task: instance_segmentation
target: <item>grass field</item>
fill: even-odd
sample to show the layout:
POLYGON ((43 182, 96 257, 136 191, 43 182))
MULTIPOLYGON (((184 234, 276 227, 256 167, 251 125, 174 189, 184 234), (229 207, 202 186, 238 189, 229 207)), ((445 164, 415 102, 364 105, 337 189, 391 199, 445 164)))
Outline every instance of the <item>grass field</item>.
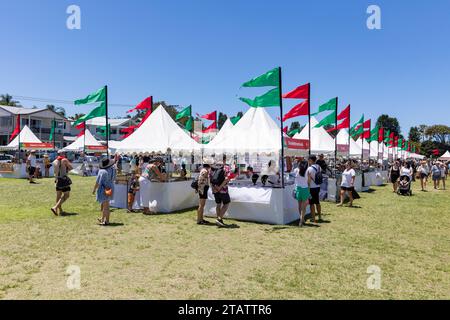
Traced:
POLYGON ((195 211, 187 211, 175 214, 148 216, 136 213, 128 214, 123 210, 114 210, 111 221, 116 224, 108 228, 95 225, 99 209, 92 194, 93 178, 74 178, 72 195, 65 208, 71 215, 54 218, 49 209, 54 200, 52 179, 41 180, 39 185, 30 185, 24 180, 0 179, 0 298, 7 299, 325 299, 450 299, 450 191, 419 192, 414 185, 414 197, 401 197, 392 193, 390 186, 373 188, 372 192, 361 194, 361 199, 354 203, 361 208, 337 208, 331 203, 324 203, 324 217, 328 222, 315 227, 275 226, 235 221, 241 228, 231 229, 219 229, 214 226, 195 226, 195 211), (81 271, 81 289, 68 290, 66 270, 69 265, 78 265, 81 271), (368 277, 367 268, 373 264, 381 268, 381 290, 368 290, 366 282, 368 277))

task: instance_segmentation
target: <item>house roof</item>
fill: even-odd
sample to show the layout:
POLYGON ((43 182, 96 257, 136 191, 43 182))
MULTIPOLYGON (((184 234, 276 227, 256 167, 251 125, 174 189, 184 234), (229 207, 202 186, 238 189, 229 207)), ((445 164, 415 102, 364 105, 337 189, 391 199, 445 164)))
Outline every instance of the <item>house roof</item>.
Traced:
POLYGON ((43 112, 50 112, 56 116, 60 119, 64 119, 64 117, 59 114, 58 113, 46 108, 30 108, 20 107, 8 106, 0 105, 0 108, 7 112, 11 113, 13 115, 29 115, 38 113, 43 112))
MULTIPOLYGON (((130 120, 133 124, 134 121, 132 119, 128 118, 112 119, 110 118, 108 122, 111 127, 125 126, 129 126, 129 125, 130 120)), ((96 126, 105 126, 106 122, 104 117, 100 117, 98 118, 91 119, 87 121, 86 122, 87 125, 96 126)))

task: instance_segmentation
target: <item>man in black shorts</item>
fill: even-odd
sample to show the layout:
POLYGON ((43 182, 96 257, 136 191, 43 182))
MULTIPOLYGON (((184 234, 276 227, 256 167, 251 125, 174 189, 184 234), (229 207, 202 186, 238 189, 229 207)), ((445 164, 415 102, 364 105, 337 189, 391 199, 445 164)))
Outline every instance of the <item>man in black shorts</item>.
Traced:
POLYGON ((316 163, 317 159, 315 155, 310 155, 308 161, 310 166, 307 171, 308 176, 310 181, 310 190, 311 198, 309 202, 310 204, 310 208, 311 212, 312 222, 318 222, 322 221, 321 216, 321 208, 319 196, 320 192, 320 185, 315 184, 316 176, 322 170, 320 166, 316 163), (319 220, 316 220, 316 213, 318 214, 319 220))
POLYGON ((211 180, 212 185, 212 189, 214 196, 216 204, 216 216, 217 214, 216 225, 219 227, 226 227, 225 223, 223 222, 223 218, 228 208, 231 201, 230 196, 228 190, 229 177, 230 173, 230 168, 226 165, 225 160, 223 165, 216 166, 213 176, 211 180))

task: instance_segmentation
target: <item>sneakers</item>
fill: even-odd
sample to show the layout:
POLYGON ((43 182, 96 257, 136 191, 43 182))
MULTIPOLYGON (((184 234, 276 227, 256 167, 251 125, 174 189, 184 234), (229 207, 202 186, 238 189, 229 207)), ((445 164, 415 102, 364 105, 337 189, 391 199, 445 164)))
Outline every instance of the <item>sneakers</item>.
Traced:
POLYGON ((215 222, 218 227, 226 227, 226 225, 223 221, 222 219, 216 219, 216 220, 215 222))

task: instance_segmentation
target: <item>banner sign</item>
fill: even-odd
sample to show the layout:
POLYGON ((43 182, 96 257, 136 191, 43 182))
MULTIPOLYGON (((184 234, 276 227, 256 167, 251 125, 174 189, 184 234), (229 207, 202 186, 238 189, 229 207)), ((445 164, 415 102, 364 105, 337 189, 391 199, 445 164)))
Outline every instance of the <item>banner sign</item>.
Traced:
POLYGON ((297 139, 286 137, 284 138, 285 144, 285 145, 288 149, 305 150, 309 150, 309 140, 303 139, 297 139))
POLYGON ((90 151, 95 152, 105 151, 105 152, 107 151, 107 147, 105 146, 92 146, 86 145, 85 147, 86 151, 90 151))
POLYGON ((370 156, 370 150, 368 150, 364 149, 363 152, 364 159, 365 158, 369 158, 370 156))
POLYGON ((10 173, 14 172, 14 164, 12 163, 0 163, 0 173, 10 173))
POLYGON ((338 144, 337 147, 337 151, 343 153, 348 153, 349 151, 349 145, 347 144, 338 144))
POLYGON ((20 149, 25 150, 54 150, 54 145, 51 143, 20 143, 20 149))

